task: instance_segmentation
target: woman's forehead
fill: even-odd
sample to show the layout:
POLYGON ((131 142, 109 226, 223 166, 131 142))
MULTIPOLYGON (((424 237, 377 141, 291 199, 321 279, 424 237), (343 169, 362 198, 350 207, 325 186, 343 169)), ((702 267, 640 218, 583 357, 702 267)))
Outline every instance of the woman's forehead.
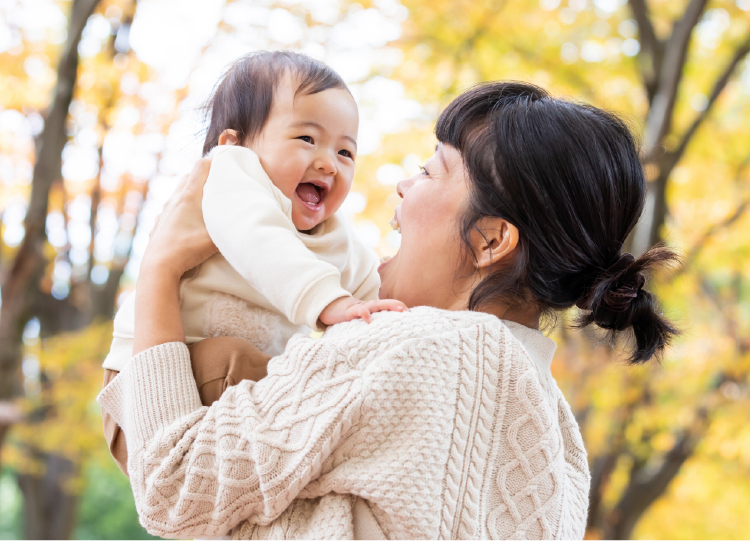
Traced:
POLYGON ((462 159, 459 151, 452 146, 438 141, 435 148, 434 158, 438 161, 443 169, 447 172, 452 172, 462 165, 462 159))

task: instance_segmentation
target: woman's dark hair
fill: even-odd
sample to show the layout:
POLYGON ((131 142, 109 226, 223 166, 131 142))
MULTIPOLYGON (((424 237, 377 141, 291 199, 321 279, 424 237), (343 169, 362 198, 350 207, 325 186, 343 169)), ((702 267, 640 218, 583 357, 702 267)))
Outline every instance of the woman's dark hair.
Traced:
POLYGON ((259 135, 267 120, 271 109, 275 89, 285 74, 292 74, 298 85, 295 95, 304 95, 315 94, 334 87, 349 90, 340 75, 327 65, 303 54, 286 51, 259 51, 241 57, 228 69, 216 87, 205 107, 206 116, 209 123, 203 149, 204 156, 218 144, 219 137, 224 130, 229 129, 235 130, 239 136, 239 144, 251 142, 259 135))
POLYGON ((470 234, 482 217, 504 218, 519 230, 519 240, 514 256, 492 271, 473 289, 468 308, 473 310, 501 299, 506 302, 535 302, 547 313, 576 305, 587 311, 578 319, 580 327, 593 323, 608 330, 613 340, 618 331, 632 331, 636 344, 629 361, 637 364, 661 353, 677 330, 659 313, 654 295, 644 289, 644 273, 665 262, 677 260, 674 253, 663 247, 653 247, 637 259, 620 251, 640 216, 645 202, 646 185, 636 142, 627 125, 615 115, 588 105, 553 98, 535 85, 516 82, 494 82, 477 85, 455 99, 441 114, 436 125, 436 139, 459 150, 471 180, 470 198, 462 219, 461 236, 465 251, 471 255, 470 234))

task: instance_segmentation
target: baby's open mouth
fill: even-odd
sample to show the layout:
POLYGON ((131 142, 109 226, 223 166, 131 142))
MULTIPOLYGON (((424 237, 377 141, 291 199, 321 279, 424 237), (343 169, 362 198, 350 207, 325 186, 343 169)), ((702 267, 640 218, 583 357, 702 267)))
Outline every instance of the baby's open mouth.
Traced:
POLYGON ((327 186, 323 184, 319 184, 311 182, 304 182, 297 185, 296 192, 299 198, 311 208, 317 208, 324 200, 328 190, 327 186))

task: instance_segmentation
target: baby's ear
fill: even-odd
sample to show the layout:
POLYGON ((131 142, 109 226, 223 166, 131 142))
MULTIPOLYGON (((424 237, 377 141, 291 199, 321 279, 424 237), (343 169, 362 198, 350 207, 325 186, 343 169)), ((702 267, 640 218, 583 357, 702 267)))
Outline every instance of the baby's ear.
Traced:
POLYGON ((220 135, 218 141, 218 145, 238 145, 239 143, 238 134, 236 130, 226 129, 220 135))

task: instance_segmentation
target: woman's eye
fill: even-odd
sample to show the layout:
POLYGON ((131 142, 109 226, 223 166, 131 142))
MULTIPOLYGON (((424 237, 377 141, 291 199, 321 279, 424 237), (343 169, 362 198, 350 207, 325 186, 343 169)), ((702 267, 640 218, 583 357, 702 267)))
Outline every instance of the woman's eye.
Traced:
POLYGON ((353 158, 353 156, 351 152, 345 149, 343 149, 339 151, 338 154, 349 158, 353 158))
POLYGON ((422 175, 426 176, 430 175, 429 174, 427 170, 424 166, 420 165, 418 166, 420 170, 422 175))
POLYGON ((301 140, 302 140, 310 144, 313 144, 314 142, 312 137, 308 136, 304 135, 306 136, 301 136, 297 138, 301 140))

